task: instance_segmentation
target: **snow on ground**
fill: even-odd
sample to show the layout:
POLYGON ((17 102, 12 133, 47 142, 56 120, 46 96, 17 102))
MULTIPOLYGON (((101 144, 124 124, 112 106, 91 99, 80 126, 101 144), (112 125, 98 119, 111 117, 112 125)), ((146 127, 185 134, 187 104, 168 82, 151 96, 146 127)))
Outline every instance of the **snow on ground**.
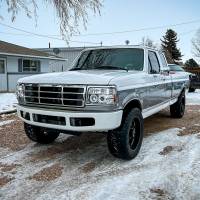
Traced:
POLYGON ((0 162, 10 164, 14 162, 20 165, 14 175, 15 178, 1 189, 1 198, 5 200, 16 199, 24 199, 51 200, 49 199, 68 200, 120 200, 124 199, 128 200, 159 199, 176 199, 180 200, 199 199, 200 195, 200 142, 200 134, 182 136, 178 136, 180 129, 173 128, 144 138, 144 141, 140 153, 134 160, 128 161, 122 161, 111 156, 108 152, 104 141, 100 140, 98 144, 92 144, 83 148, 78 151, 66 151, 63 155, 58 155, 52 160, 39 158, 35 163, 30 161, 32 152, 40 150, 45 150, 47 146, 39 146, 31 143, 24 149, 1 158, 0 162), (47 166, 49 167, 54 165, 58 162, 63 168, 59 177, 53 180, 47 181, 37 181, 30 178, 36 173, 44 169, 44 173, 47 166), (84 165, 93 162, 94 164, 92 167, 86 170, 84 165))
POLYGON ((188 93, 186 96, 186 104, 189 105, 200 105, 200 88, 199 90, 195 90, 195 92, 188 93))
POLYGON ((4 121, 0 121, 0 126, 3 126, 11 123, 15 120, 8 120, 4 121))
POLYGON ((7 111, 12 111, 16 109, 15 106, 16 108, 17 98, 16 100, 16 95, 13 93, 0 93, 0 113, 3 113, 7 111))
MULTIPOLYGON (((166 129, 165 131, 155 132, 144 138, 143 144, 140 153, 134 160, 128 161, 117 159, 110 155, 107 149, 106 139, 102 136, 88 135, 81 137, 71 137, 64 135, 58 138, 55 143, 48 145, 41 145, 33 143, 28 143, 23 149, 12 151, 7 148, 0 148, 0 175, 4 178, 7 183, 0 187, 0 199, 9 200, 22 199, 51 200, 49 199, 68 200, 120 200, 124 199, 129 200, 157 199, 196 200, 200 198, 200 131, 195 134, 190 134, 182 136, 178 135, 181 129, 176 128, 166 129), (54 179, 46 180, 48 173, 53 175, 54 179), (16 165, 10 171, 4 166, 10 167, 16 165), (48 171, 51 167, 56 169, 52 171, 48 171)), ((200 103, 200 89, 195 92, 187 94, 187 104, 191 105, 195 104, 198 110, 200 103)), ((21 127, 14 126, 10 128, 18 133, 17 137, 22 137, 23 132, 21 127)), ((190 126, 194 126, 196 122, 190 125, 183 123, 183 126, 188 126, 185 130, 191 131, 190 126)), ((1 132, 9 120, 3 120, 4 126, 0 127, 1 132)), ((162 120, 170 121, 167 117, 162 117, 162 120)), ((186 119, 192 117, 189 114, 186 119)), ((0 103, 2 97, 0 93, 0 103)), ((176 123, 173 127, 178 127, 176 123)), ((199 130, 197 126, 194 130, 199 130)), ((194 112, 190 109, 189 113, 194 112)), ((153 122, 149 126, 153 126, 153 122)))

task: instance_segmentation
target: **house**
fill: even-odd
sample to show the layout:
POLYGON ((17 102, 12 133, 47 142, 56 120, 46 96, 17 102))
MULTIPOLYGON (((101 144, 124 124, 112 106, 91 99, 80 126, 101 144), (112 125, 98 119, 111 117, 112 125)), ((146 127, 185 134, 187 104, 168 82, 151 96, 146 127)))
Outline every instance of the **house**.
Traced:
POLYGON ((17 81, 21 78, 32 75, 43 73, 51 72, 50 63, 52 64, 57 63, 66 60, 57 56, 48 54, 49 53, 42 52, 28 48, 9 43, 8 42, 0 41, 0 92, 10 91, 15 91, 17 81))
POLYGON ((53 71, 65 71, 71 68, 74 60, 79 55, 81 51, 87 48, 91 48, 89 47, 63 47, 59 48, 38 48, 37 50, 47 53, 67 59, 66 60, 62 62, 58 62, 53 64, 50 64, 52 72, 53 71))

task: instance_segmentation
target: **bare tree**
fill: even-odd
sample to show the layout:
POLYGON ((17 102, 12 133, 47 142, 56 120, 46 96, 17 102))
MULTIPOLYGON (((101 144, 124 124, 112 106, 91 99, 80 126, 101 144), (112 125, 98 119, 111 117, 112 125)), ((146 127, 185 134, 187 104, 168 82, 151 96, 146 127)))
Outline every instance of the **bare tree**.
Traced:
MULTIPOLYGON (((92 10, 94 14, 99 13, 100 15, 100 9, 102 5, 101 0, 42 0, 44 4, 52 6, 55 10, 57 15, 60 20, 60 30, 62 37, 66 40, 68 40, 70 36, 79 33, 78 29, 80 23, 83 23, 84 28, 86 29, 86 27, 88 19, 88 10, 92 10)), ((16 18, 18 13, 21 11, 25 12, 26 16, 30 18, 34 17, 37 22, 38 12, 38 1, 36 0, 6 0, 4 1, 0 0, 0 5, 6 2, 7 8, 8 8, 8 12, 11 13, 11 19, 13 22, 16 18)), ((4 16, 0 16, 1 19, 4 16)))
POLYGON ((142 45, 150 47, 154 47, 153 42, 150 38, 146 37, 143 37, 142 40, 142 45))
POLYGON ((192 52, 194 56, 200 60, 200 28, 196 33, 194 38, 192 40, 192 52))
POLYGON ((148 37, 143 37, 142 40, 142 45, 153 48, 160 49, 160 45, 156 43, 151 39, 148 37))

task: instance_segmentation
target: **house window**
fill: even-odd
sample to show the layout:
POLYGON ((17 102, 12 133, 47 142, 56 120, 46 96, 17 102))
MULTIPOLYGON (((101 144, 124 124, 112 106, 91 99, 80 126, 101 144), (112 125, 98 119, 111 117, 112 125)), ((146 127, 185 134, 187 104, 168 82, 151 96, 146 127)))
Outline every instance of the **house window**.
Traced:
POLYGON ((5 60, 0 60, 0 74, 5 73, 5 60))
POLYGON ((19 72, 40 72, 40 60, 23 59, 19 59, 18 62, 19 72))

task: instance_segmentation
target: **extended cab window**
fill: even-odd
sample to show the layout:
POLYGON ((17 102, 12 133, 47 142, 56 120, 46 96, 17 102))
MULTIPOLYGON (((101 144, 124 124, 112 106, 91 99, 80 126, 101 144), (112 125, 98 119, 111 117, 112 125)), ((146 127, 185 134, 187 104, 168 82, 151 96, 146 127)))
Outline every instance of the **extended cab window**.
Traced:
POLYGON ((149 61, 148 67, 149 65, 149 73, 154 74, 156 74, 160 72, 160 66, 156 53, 152 51, 149 51, 148 56, 148 61, 149 59, 148 63, 149 61))
POLYGON ((143 49, 129 48, 123 48, 121 49, 118 48, 114 49, 101 49, 89 50, 82 53, 77 62, 72 70, 75 69, 85 70, 96 69, 113 69, 121 69, 134 70, 141 71, 143 70, 144 60, 144 51, 143 49))
POLYGON ((164 69, 169 68, 166 61, 165 57, 163 53, 159 53, 161 60, 162 65, 164 69))

